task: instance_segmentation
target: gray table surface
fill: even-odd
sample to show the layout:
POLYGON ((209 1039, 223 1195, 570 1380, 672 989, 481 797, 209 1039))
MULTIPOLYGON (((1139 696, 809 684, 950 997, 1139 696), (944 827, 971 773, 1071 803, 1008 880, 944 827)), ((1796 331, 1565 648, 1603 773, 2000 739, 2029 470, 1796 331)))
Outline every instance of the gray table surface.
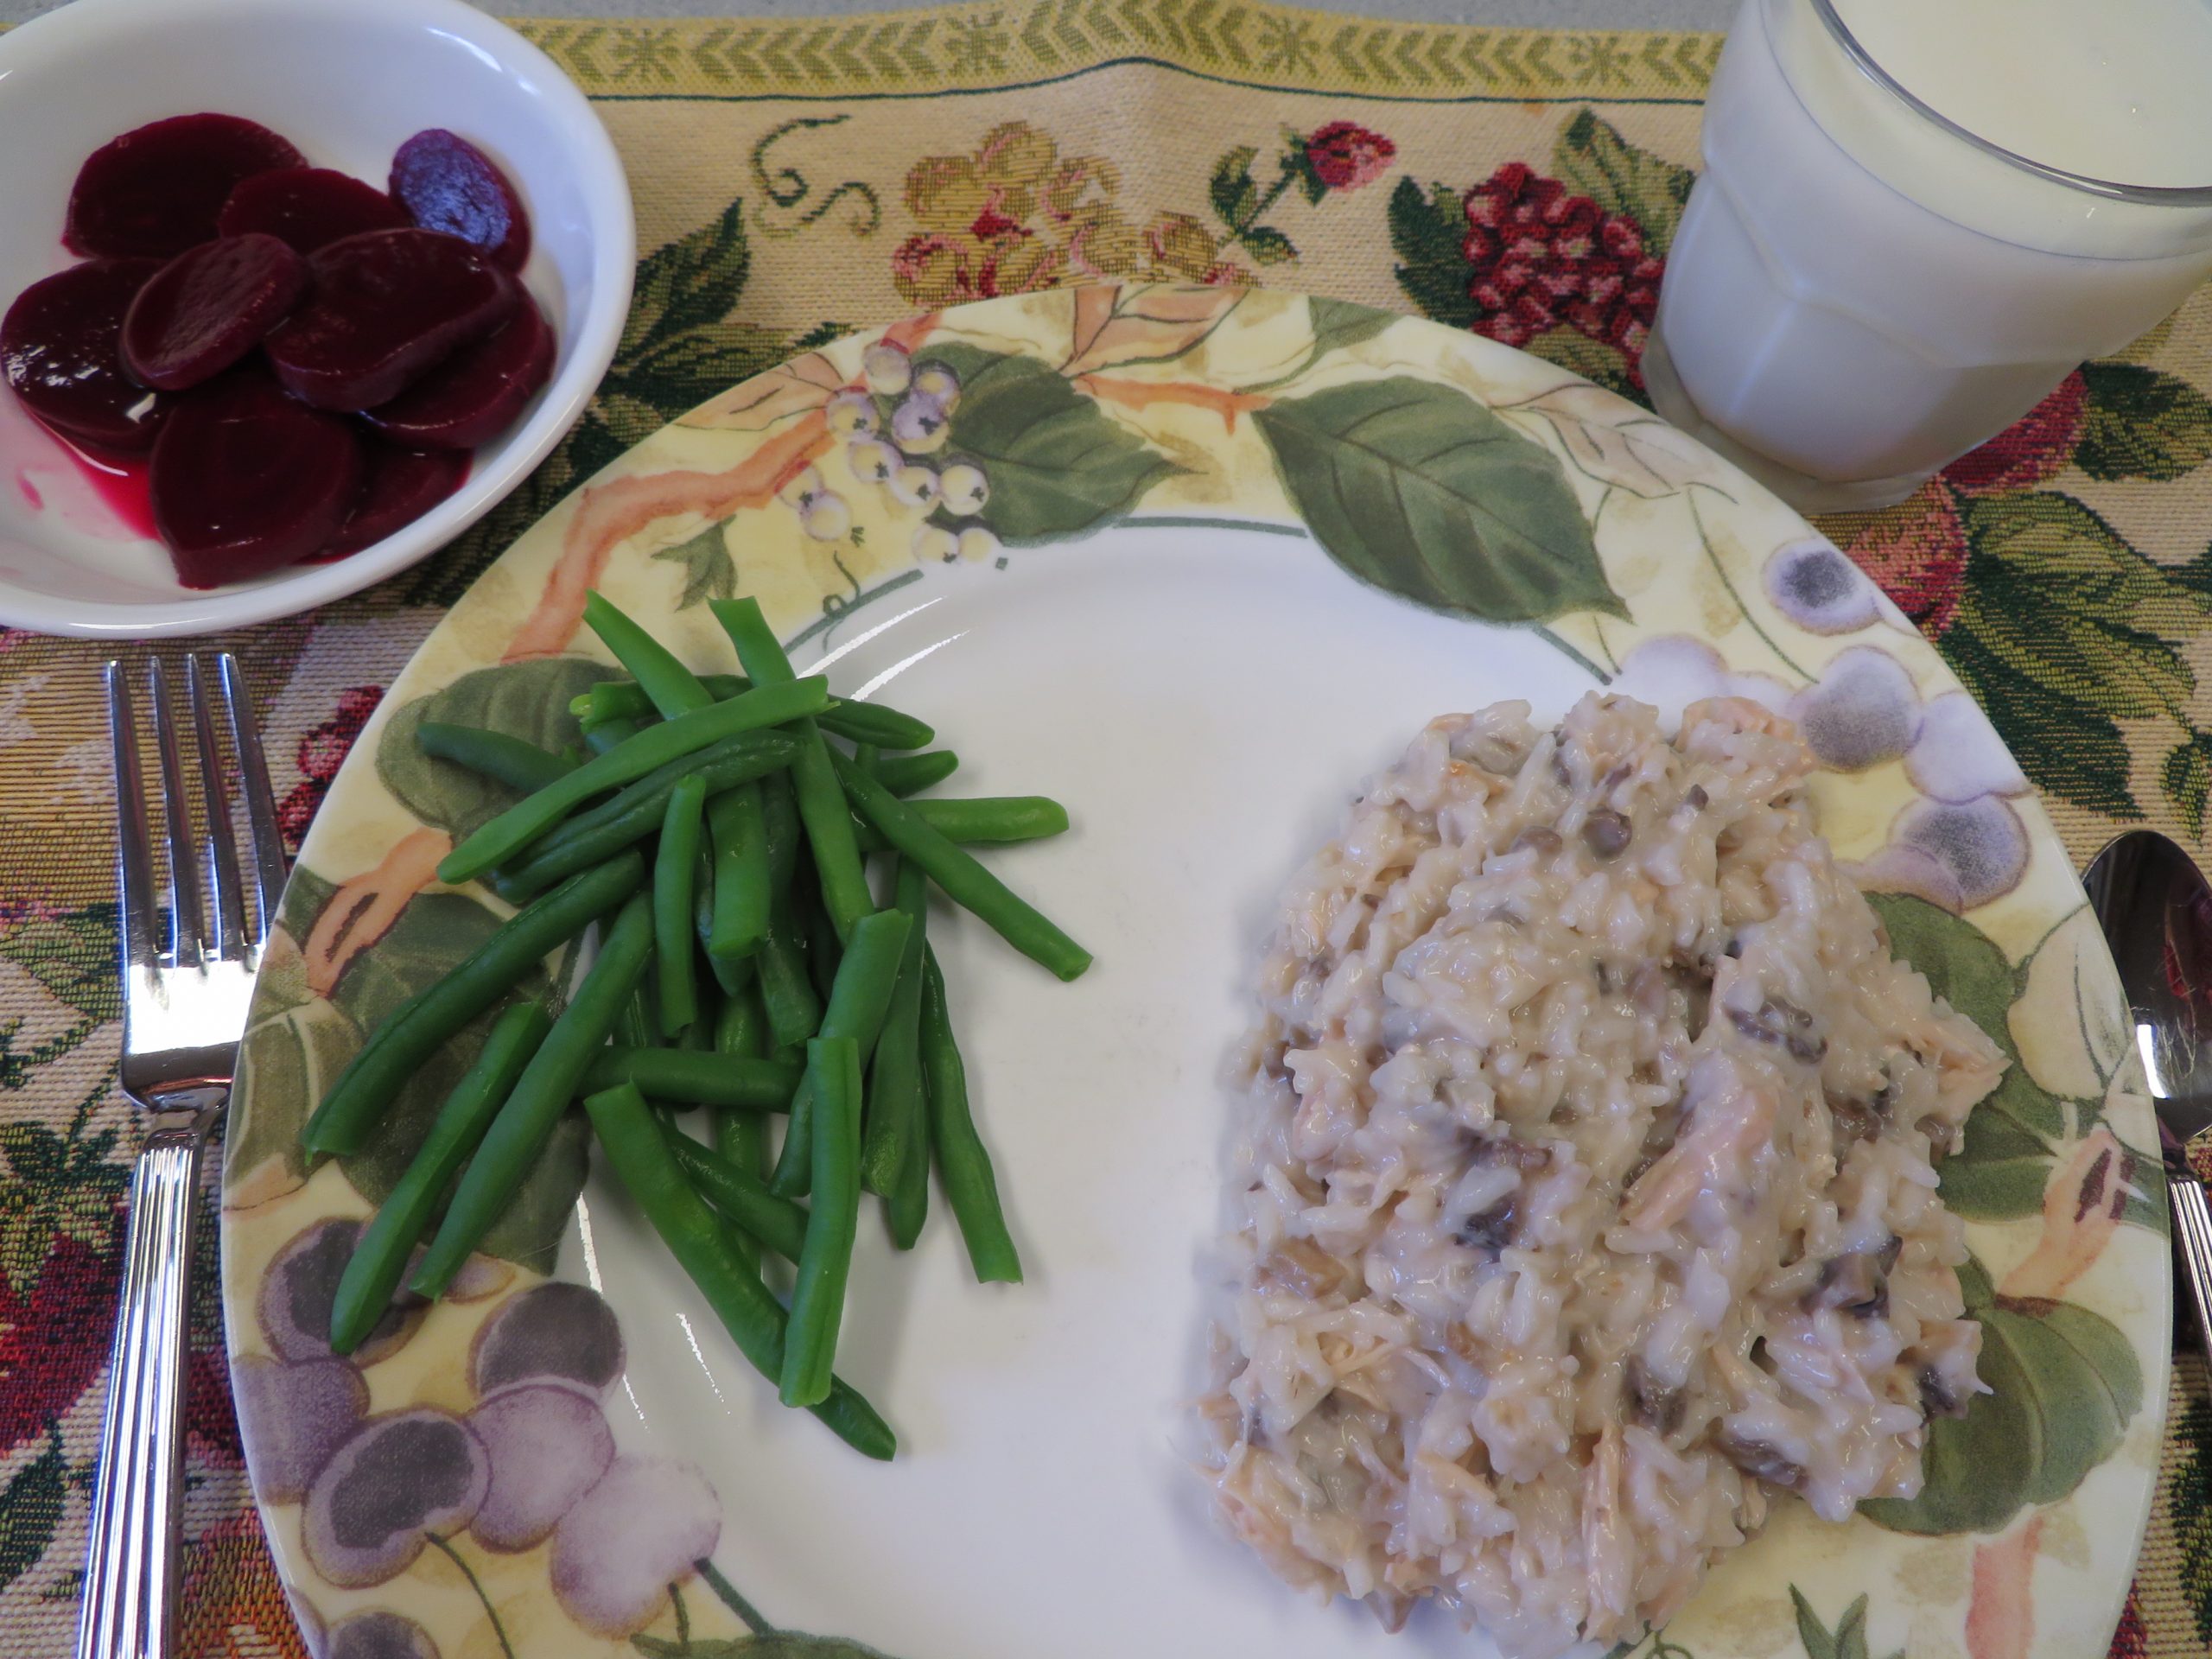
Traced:
MULTIPOLYGON (((1566 28, 1672 29, 1726 28, 1738 0, 1328 0, 1306 8, 1413 21, 1566 28)), ((494 0, 482 8, 503 16, 670 17, 709 16, 803 16, 930 8, 894 0, 494 0)), ((0 23, 19 22, 55 9, 67 0, 0 0, 0 23)), ((1299 6, 1302 0, 1282 0, 1299 6)))

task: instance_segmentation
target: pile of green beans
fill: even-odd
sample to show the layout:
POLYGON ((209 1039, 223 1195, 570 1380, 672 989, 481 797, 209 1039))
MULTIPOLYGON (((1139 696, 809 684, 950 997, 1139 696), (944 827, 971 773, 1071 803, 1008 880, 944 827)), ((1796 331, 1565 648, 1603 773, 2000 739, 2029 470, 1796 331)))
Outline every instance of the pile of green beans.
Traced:
POLYGON ((790 1406, 808 1409, 865 1456, 891 1458, 892 1429, 833 1370, 863 1204, 874 1196, 894 1247, 910 1250, 925 1227, 932 1168, 979 1282, 1020 1282, 1023 1274, 977 1126, 927 918, 932 887, 1064 980, 1081 975, 1090 956, 965 850, 1063 834, 1068 814, 1044 797, 914 798, 953 774, 959 762, 921 720, 878 703, 834 698, 823 679, 798 677, 753 600, 710 602, 744 671, 698 674, 599 594, 591 593, 584 620, 630 677, 600 683, 572 702, 582 745, 557 755, 505 733, 423 721, 416 738, 425 755, 479 774, 519 797, 451 850, 437 872, 449 884, 476 880, 520 909, 454 970, 401 1006, 374 1030, 316 1107, 302 1135, 311 1156, 359 1154, 408 1081, 448 1045, 475 1043, 474 1056, 402 1179, 360 1233, 333 1303, 331 1346, 346 1354, 366 1339, 400 1288, 435 1300, 499 1221, 567 1112, 585 1112, 608 1165, 746 1356, 790 1406), (590 963, 561 1005, 550 1010, 518 994, 535 969, 588 947, 590 963), (704 1110, 712 1134, 695 1139, 677 1114, 704 1110))

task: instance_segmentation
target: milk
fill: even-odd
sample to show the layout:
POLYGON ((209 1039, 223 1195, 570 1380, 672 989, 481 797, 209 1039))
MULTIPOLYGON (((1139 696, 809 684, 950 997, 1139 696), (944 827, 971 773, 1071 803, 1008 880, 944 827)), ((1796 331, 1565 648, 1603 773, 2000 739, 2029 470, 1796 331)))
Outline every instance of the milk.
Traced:
POLYGON ((2212 0, 1833 0, 1866 54, 1927 109, 1918 109, 1855 63, 1807 0, 1745 0, 1717 68, 1705 117, 1702 174, 1672 245, 1645 376, 1661 412, 1711 442, 1807 511, 1884 505, 2024 414, 2082 359, 2116 350, 2167 315, 2212 269, 2212 0), (1942 124, 1946 118, 2024 161, 1994 154, 1942 124), (2072 174, 2131 188, 2100 190, 2072 174))

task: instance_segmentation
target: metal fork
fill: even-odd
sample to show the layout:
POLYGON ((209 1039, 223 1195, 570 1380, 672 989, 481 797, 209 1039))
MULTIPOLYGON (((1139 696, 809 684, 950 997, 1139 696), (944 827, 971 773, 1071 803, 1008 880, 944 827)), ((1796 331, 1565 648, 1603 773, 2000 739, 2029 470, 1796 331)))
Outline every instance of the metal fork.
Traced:
POLYGON ((182 1502, 181 1452, 189 1289, 201 1147, 226 1103, 238 1040, 286 873, 275 806, 245 678, 233 657, 222 654, 215 696, 197 655, 184 664, 189 721, 182 741, 166 672, 157 662, 145 671, 163 801, 166 914, 157 889, 137 720, 124 664, 111 661, 105 670, 117 794, 120 950, 125 1020, 120 1079, 125 1093, 149 1114, 149 1130, 135 1169, 78 1635, 78 1659, 165 1659, 171 1654, 182 1502), (252 856, 243 875, 212 705, 224 702, 252 856), (195 748, 203 830, 196 836, 183 757, 195 748), (250 895, 253 931, 249 937, 240 902, 250 895))

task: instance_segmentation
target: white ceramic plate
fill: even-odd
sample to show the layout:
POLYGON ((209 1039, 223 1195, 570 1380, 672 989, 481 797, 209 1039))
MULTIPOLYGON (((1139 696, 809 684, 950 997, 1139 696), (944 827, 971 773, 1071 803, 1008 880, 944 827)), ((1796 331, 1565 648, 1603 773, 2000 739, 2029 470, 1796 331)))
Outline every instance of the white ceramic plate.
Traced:
POLYGON ((606 470, 515 546, 431 637, 361 739, 308 842, 259 1001, 226 1175, 226 1283, 248 1450, 270 1535, 296 1602, 332 1632, 416 1627, 417 1652, 840 1653, 760 1632, 813 1630, 908 1659, 1257 1653, 1302 1659, 1485 1650, 1437 1616, 1389 1638, 1361 1611, 1298 1599, 1216 1531, 1174 1441, 1199 1369, 1199 1260, 1217 1217, 1223 1065, 1280 889, 1359 785, 1434 714, 1521 696, 1550 719, 1601 680, 1666 706, 1732 689, 1798 714, 1827 766, 1814 782, 1827 833, 1884 898, 1894 937, 2022 1060, 1945 1178, 1984 1268, 1985 1375, 1999 1390, 1946 1440, 1929 1494, 1907 1510, 1828 1528, 1789 1503, 1647 1649, 1675 1659, 1758 1659, 1797 1650, 1804 1616, 1834 1631, 1859 1604, 1871 1653, 1960 1651, 1994 1595, 2033 1609, 2029 1654, 2101 1650, 2124 1594, 2159 1448, 2168 1309, 2162 1198, 2112 972, 2063 850, 2011 760, 1929 646, 1838 553, 1757 487, 1635 407, 1488 341, 1328 302, 1210 289, 1095 288, 968 307, 889 331, 893 344, 960 379, 944 434, 912 410, 899 427, 950 496, 988 498, 966 518, 874 478, 889 457, 850 428, 897 410, 906 363, 862 336, 732 390, 606 470), (949 793, 1048 792, 1069 805, 1071 836, 991 855, 994 867, 1096 953, 1091 973, 1063 986, 946 907, 930 918, 1028 1282, 979 1288, 940 1210, 912 1258, 896 1259, 868 1209, 839 1366, 898 1429, 899 1459, 871 1465, 774 1401, 607 1176, 564 1181, 558 1156, 454 1301, 400 1321, 363 1363, 321 1357, 314 1319, 359 1217, 399 1165, 450 1067, 420 1081, 383 1147, 309 1174, 294 1148, 300 1117, 373 1022, 493 925, 480 895, 425 886, 438 854, 498 803, 412 755, 410 709, 560 741, 567 696, 603 673, 576 619, 584 586, 599 586, 701 669, 733 665, 701 597, 753 592, 808 669, 934 720, 963 762, 949 793), (544 1541, 504 1535, 524 1495, 543 1501, 544 1541), (551 1445, 533 1455, 514 1425, 559 1418, 551 1445), (552 1371, 568 1380, 521 1405, 516 1383, 552 1371))

